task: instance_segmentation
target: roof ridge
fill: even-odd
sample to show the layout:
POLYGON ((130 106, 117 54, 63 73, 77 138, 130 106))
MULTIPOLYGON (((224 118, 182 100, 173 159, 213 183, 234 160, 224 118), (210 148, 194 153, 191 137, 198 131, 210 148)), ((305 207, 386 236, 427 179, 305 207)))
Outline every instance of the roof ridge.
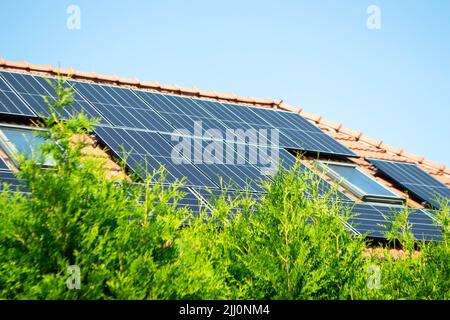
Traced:
POLYGON ((233 93, 222 93, 211 91, 200 90, 196 88, 187 88, 176 85, 171 85, 161 84, 158 82, 151 82, 141 81, 135 78, 131 79, 121 78, 115 75, 104 75, 93 72, 84 72, 75 70, 71 68, 57 68, 50 65, 40 65, 32 64, 26 61, 22 61, 20 62, 7 60, 0 56, 0 67, 4 67, 21 70, 50 73, 56 75, 69 75, 75 78, 80 78, 88 80, 93 80, 102 81, 125 85, 133 85, 141 88, 145 88, 162 91, 167 91, 175 93, 208 98, 213 98, 231 102, 246 103, 264 106, 268 106, 273 108, 280 104, 282 100, 276 100, 268 98, 259 98, 239 96, 233 93))
POLYGON ((381 140, 372 139, 363 134, 363 132, 357 132, 349 129, 340 124, 325 119, 321 116, 316 116, 309 113, 300 108, 285 104, 283 100, 276 100, 268 98, 258 98, 238 96, 233 93, 220 93, 213 91, 205 91, 195 88, 187 88, 174 85, 166 85, 155 82, 147 82, 136 79, 129 79, 121 78, 115 75, 110 76, 98 74, 94 72, 83 72, 75 70, 71 68, 57 68, 50 65, 42 65, 32 64, 25 61, 19 62, 7 60, 0 56, 0 67, 22 70, 49 73, 56 75, 67 75, 88 80, 93 80, 109 82, 121 85, 130 85, 150 89, 199 97, 210 98, 232 102, 249 104, 294 112, 315 123, 324 125, 331 128, 337 132, 345 134, 370 145, 410 160, 415 163, 427 166, 440 172, 450 175, 450 169, 443 164, 438 164, 429 160, 424 157, 414 155, 406 152, 401 148, 396 148, 385 143, 381 140))

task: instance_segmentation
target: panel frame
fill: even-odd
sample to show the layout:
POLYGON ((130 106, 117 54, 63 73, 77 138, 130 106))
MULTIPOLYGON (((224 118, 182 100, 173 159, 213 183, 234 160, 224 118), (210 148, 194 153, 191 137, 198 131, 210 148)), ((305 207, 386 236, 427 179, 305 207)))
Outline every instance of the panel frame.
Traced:
MULTIPOLYGON (((432 199, 421 194, 420 195, 420 191, 431 189, 433 190, 437 189, 441 189, 446 190, 450 195, 450 188, 432 176, 424 170, 415 164, 408 163, 404 162, 394 161, 382 160, 371 158, 365 158, 369 163, 376 168, 378 172, 403 189, 404 189, 417 198, 430 205, 438 209, 441 209, 439 203, 437 203, 435 199, 432 199), (428 184, 426 182, 418 183, 412 183, 400 181, 400 177, 391 174, 384 169, 378 167, 377 163, 383 164, 385 163, 390 166, 403 166, 400 169, 396 168, 388 168, 391 170, 396 170, 405 171, 406 175, 411 177, 415 179, 415 177, 409 172, 404 169, 404 168, 409 166, 413 167, 426 177, 429 181, 433 181, 434 185, 428 184)), ((402 172, 399 173, 404 175, 402 172)))

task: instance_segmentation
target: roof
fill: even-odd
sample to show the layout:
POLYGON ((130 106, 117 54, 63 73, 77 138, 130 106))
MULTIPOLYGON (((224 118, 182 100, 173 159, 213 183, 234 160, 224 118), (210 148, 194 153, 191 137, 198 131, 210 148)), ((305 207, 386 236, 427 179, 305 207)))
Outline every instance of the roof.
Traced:
POLYGON ((222 93, 205 91, 195 88, 186 88, 175 85, 166 85, 155 82, 147 82, 136 79, 126 79, 115 76, 101 75, 94 72, 82 72, 69 68, 57 68, 47 65, 37 65, 26 62, 16 62, 6 60, 0 57, 0 70, 5 70, 51 76, 69 76, 77 80, 107 84, 173 94, 210 99, 225 102, 283 110, 297 113, 315 124, 324 131, 356 153, 360 158, 353 160, 370 172, 374 175, 376 174, 371 165, 363 158, 370 158, 403 162, 414 163, 443 183, 450 187, 450 169, 443 164, 437 164, 428 160, 424 157, 411 154, 402 149, 391 146, 380 140, 373 139, 360 132, 351 130, 340 124, 329 121, 320 116, 313 115, 300 108, 286 104, 283 100, 266 99, 238 96, 232 93, 222 93))

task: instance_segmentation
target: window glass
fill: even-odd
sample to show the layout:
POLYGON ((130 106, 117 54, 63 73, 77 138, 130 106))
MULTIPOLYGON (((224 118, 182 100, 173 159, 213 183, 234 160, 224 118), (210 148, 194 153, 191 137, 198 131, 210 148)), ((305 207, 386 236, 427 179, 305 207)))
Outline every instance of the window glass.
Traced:
POLYGON ((352 166, 335 164, 327 164, 328 167, 341 177, 362 191, 367 195, 375 195, 392 197, 398 196, 392 192, 385 187, 380 184, 375 180, 364 173, 356 167, 352 166))
MULTIPOLYGON (((44 143, 45 140, 42 138, 37 136, 34 130, 28 128, 12 127, 4 127, 0 126, 0 140, 6 152, 10 154, 13 159, 19 154, 25 153, 26 155, 31 157, 34 154, 39 154, 39 146, 44 143)), ((45 165, 46 164, 51 164, 51 161, 46 161, 45 165)))

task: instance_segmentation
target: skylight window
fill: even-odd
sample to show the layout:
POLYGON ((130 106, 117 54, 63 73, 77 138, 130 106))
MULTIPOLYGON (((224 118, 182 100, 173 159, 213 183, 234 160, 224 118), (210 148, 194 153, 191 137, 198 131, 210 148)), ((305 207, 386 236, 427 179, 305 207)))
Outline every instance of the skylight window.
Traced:
MULTIPOLYGON (((18 126, 0 126, 0 143, 2 147, 10 157, 13 161, 17 161, 17 156, 20 154, 24 154, 28 157, 39 156, 40 153, 39 146, 43 144, 46 141, 44 139, 36 135, 37 129, 33 128, 18 126)), ((53 161, 51 160, 46 160, 44 164, 47 165, 52 165, 53 161)))
POLYGON ((330 177, 363 201, 370 202, 378 202, 394 204, 402 204, 405 199, 399 196, 386 187, 381 184, 372 177, 364 172, 355 165, 346 163, 324 162, 320 162, 320 168, 330 177))

